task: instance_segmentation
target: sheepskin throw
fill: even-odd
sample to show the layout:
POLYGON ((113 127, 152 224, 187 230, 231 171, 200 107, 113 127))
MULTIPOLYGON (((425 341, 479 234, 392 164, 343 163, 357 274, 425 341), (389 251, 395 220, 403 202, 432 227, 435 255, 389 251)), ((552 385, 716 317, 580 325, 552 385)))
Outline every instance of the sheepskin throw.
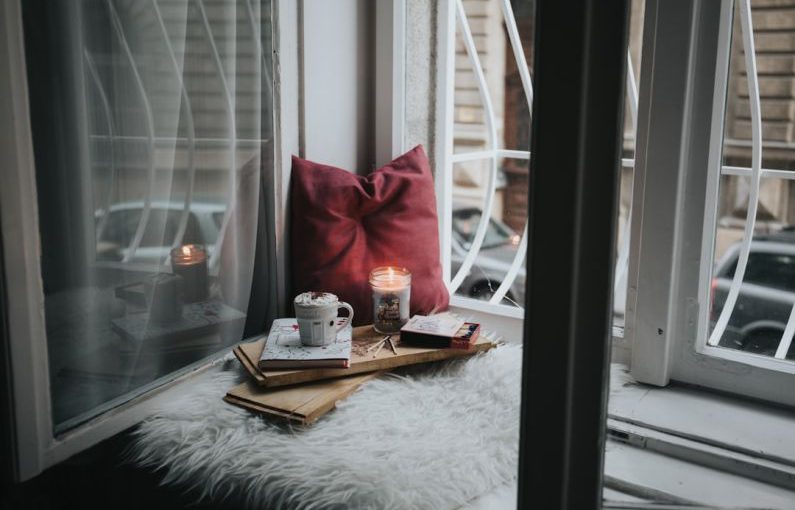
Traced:
POLYGON ((369 382, 309 428, 295 428, 267 421, 247 411, 221 401, 226 391, 245 377, 234 361, 225 362, 224 370, 205 375, 184 394, 138 428, 129 459, 140 466, 165 469, 164 483, 195 490, 204 501, 224 501, 248 508, 293 509, 455 509, 478 496, 516 479, 520 396, 521 346, 503 344, 488 352, 466 359, 407 369, 397 374, 387 374, 369 382))

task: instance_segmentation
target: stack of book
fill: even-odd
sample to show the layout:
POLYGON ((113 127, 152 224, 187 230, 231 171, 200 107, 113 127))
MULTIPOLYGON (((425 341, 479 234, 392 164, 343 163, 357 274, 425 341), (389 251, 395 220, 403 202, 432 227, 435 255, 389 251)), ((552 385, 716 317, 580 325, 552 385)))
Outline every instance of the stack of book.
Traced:
POLYGON ((446 315, 416 318, 406 324, 407 329, 389 339, 375 331, 372 326, 349 327, 339 331, 336 342, 323 347, 308 347, 300 344, 296 319, 275 319, 269 334, 238 345, 233 352, 251 377, 248 381, 231 389, 224 398, 227 402, 247 408, 267 416, 305 425, 311 423, 333 408, 337 402, 355 391, 366 381, 393 368, 471 355, 490 349, 494 344, 480 336, 480 326, 456 320, 446 315))

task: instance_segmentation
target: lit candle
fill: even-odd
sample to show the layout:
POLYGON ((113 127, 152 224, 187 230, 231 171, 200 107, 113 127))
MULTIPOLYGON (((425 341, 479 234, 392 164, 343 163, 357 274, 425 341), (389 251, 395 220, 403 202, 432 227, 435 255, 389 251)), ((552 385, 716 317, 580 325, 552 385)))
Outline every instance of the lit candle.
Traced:
POLYGON ((394 334, 399 332, 401 327, 408 321, 410 300, 411 274, 407 269, 388 266, 372 269, 369 279, 373 295, 373 305, 374 327, 377 332, 384 334, 394 334))
POLYGON ((203 247, 193 244, 189 244, 175 248, 171 250, 171 259, 173 272, 182 278, 182 295, 185 303, 191 303, 206 300, 208 295, 208 284, 207 253, 203 247))

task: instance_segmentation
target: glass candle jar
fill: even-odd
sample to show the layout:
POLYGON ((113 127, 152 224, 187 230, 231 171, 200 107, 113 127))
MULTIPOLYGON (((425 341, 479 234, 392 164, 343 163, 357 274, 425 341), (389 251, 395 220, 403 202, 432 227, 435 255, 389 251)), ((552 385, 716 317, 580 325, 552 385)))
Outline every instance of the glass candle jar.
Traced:
POLYGON ((207 252, 202 246, 194 244, 189 244, 171 249, 171 260, 173 273, 182 278, 182 298, 185 303, 192 303, 206 300, 209 292, 208 279, 208 275, 207 252))
POLYGON ((377 332, 384 334, 397 334, 409 318, 409 314, 411 279, 411 273, 405 268, 387 266, 373 269, 369 276, 369 282, 372 290, 374 327, 377 332))

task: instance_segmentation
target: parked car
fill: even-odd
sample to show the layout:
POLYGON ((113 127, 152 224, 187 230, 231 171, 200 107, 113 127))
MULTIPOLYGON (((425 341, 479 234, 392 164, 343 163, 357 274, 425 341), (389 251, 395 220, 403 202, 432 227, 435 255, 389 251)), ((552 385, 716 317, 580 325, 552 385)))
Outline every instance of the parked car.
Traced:
MULTIPOLYGON (((745 275, 735 307, 719 345, 763 355, 774 355, 787 323, 795 300, 795 228, 790 227, 780 232, 757 237, 752 243, 745 275)), ((719 316, 727 298, 740 253, 740 242, 730 247, 718 263, 713 274, 711 320, 713 327, 719 316)), ((787 359, 795 359, 795 342, 786 355, 787 359)))
MULTIPOLYGON (((182 202, 157 201, 152 203, 148 221, 139 246, 130 260, 143 263, 161 263, 167 259, 178 228, 184 205, 182 202)), ((130 244, 136 232, 144 206, 143 201, 129 201, 112 205, 105 224, 97 243, 97 259, 121 261, 127 254, 130 244)), ((183 239, 184 244, 203 244, 208 252, 212 252, 220 230, 226 206, 222 204, 202 202, 192 202, 183 239)), ((95 225, 99 229, 105 210, 95 210, 95 225)))
MULTIPOLYGON (((490 218, 481 248, 470 271, 456 292, 460 295, 485 300, 491 299, 505 277, 517 252, 521 237, 508 226, 495 218, 490 218)), ((481 208, 454 204, 453 210, 451 271, 455 276, 472 245, 482 213, 481 208)), ((507 299, 524 307, 525 270, 522 266, 506 295, 507 299)))

